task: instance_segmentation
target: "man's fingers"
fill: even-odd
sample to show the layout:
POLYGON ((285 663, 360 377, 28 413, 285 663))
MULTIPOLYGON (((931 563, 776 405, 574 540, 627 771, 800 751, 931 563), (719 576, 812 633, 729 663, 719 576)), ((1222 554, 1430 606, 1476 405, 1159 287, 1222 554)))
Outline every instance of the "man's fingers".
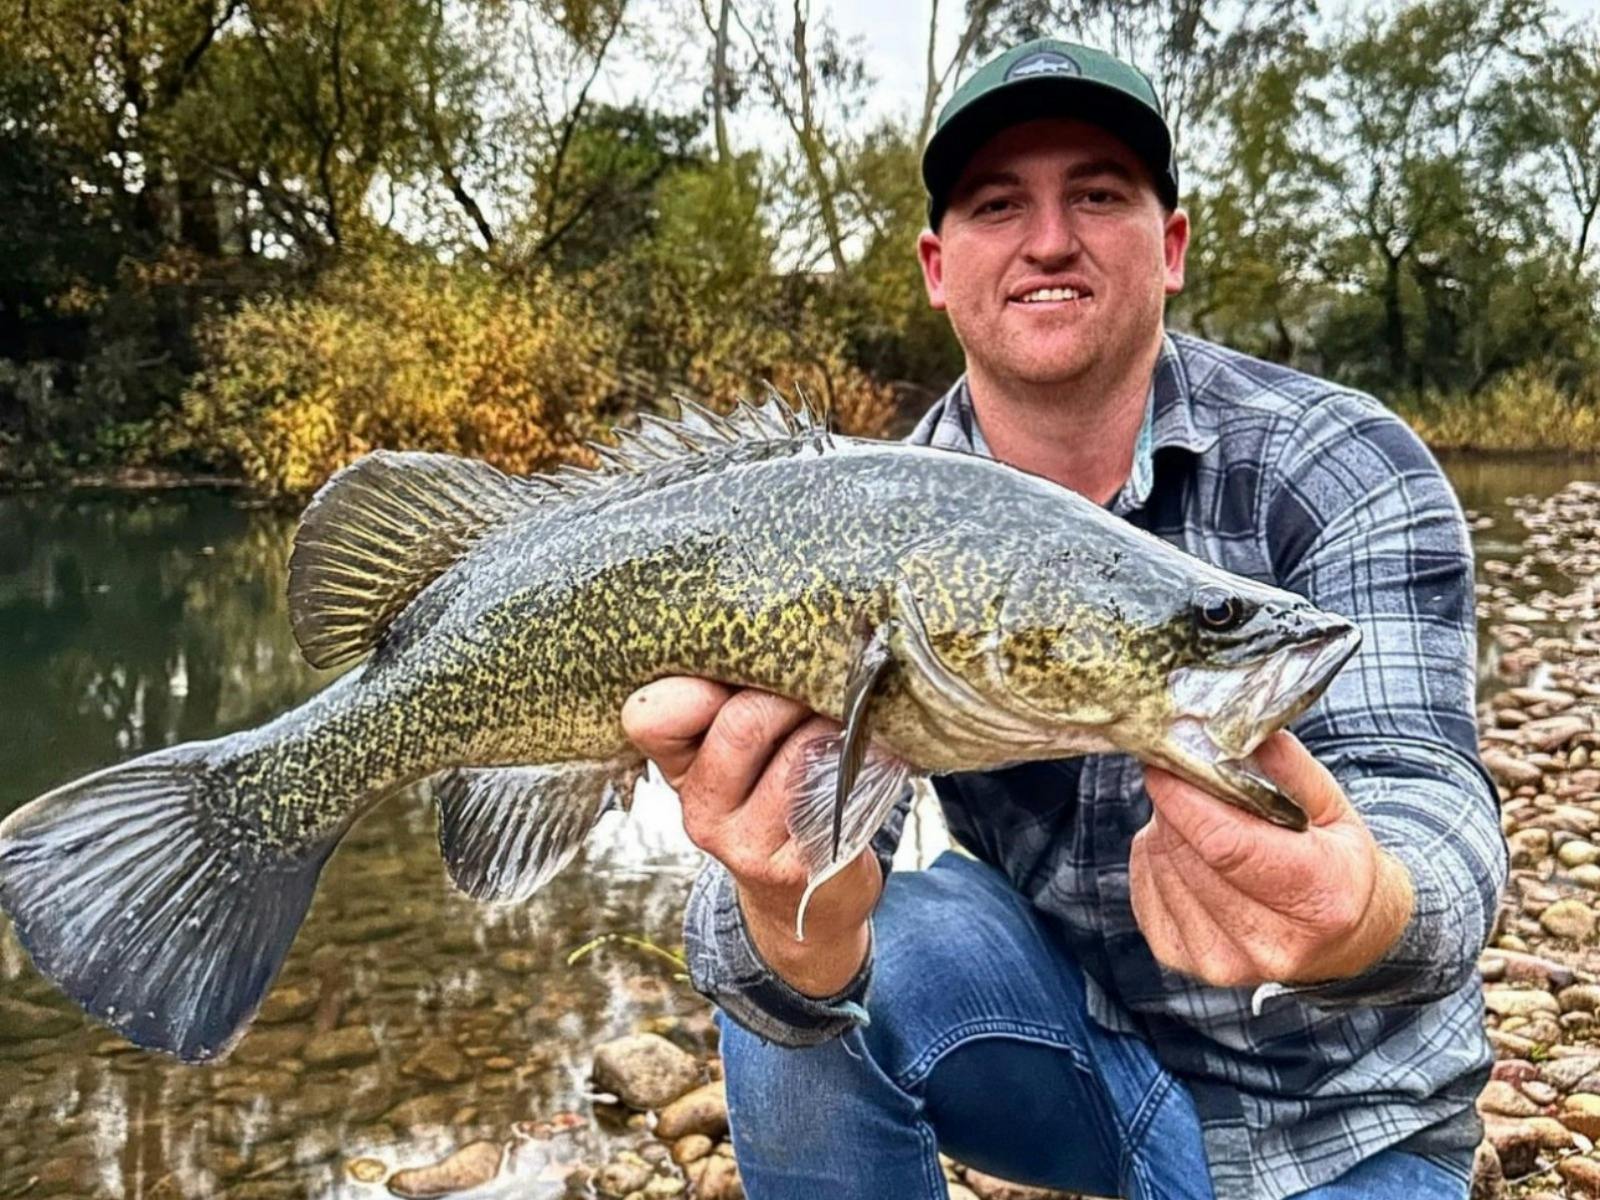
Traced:
POLYGON ((801 780, 802 762, 807 749, 816 741, 838 734, 842 728, 836 721, 806 711, 806 718, 787 735, 786 739, 768 761, 759 780, 754 786, 739 818, 740 836, 755 850, 771 856, 788 841, 788 811, 791 800, 801 780))
MULTIPOLYGON (((678 790, 685 794, 685 803, 702 807, 701 816, 714 819, 723 817, 746 802, 784 740, 813 713, 804 704, 757 689, 744 689, 733 694, 721 707, 704 736, 678 790)), ((785 829, 780 815, 776 828, 785 829)))
POLYGON ((734 693, 734 689, 712 681, 694 677, 676 676, 657 680, 637 690, 623 704, 621 719, 625 733, 644 755, 657 763, 669 784, 676 789, 699 752, 702 740, 720 711, 734 693))
POLYGON ((1171 969, 1189 973, 1193 970, 1182 935, 1156 884, 1156 872, 1161 867, 1160 856, 1150 853, 1148 828, 1135 837, 1130 862, 1130 900, 1136 921, 1157 960, 1171 969))

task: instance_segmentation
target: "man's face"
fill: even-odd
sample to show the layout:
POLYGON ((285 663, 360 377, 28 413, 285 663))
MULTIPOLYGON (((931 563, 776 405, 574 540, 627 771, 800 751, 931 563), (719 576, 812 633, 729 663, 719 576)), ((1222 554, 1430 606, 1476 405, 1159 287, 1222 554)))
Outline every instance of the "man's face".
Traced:
POLYGON ((952 192, 939 233, 924 232, 918 251, 931 305, 947 311, 971 368, 995 380, 1047 385, 1086 379, 1109 381, 1144 362, 1160 336, 1165 296, 1181 291, 1189 225, 1183 210, 1167 213, 1140 158, 1119 139, 1095 125, 1068 119, 1045 119, 1008 127, 985 144, 967 165, 952 192))

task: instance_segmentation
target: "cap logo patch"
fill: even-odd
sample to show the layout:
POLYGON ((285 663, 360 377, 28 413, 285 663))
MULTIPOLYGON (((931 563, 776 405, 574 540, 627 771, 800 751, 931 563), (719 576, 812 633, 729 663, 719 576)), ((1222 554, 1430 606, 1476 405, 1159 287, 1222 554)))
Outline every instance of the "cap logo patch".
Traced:
POLYGON ((1008 80, 1039 75, 1056 74, 1082 75, 1081 66, 1073 59, 1067 55, 1052 51, 1040 51, 1024 57, 1011 66, 1004 77, 1008 80))

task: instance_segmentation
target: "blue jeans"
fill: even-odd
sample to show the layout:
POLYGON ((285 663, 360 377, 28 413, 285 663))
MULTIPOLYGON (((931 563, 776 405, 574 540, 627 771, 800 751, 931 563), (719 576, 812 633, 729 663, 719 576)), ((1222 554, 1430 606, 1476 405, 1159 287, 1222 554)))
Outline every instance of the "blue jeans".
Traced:
MULTIPOLYGON (((1133 1200, 1214 1200, 1196 1110, 1185 1085, 1161 1067, 1142 1039, 1103 1030, 1088 1017, 1082 971, 998 871, 955 854, 945 854, 927 871, 892 874, 875 919, 877 943, 870 1025, 823 1045, 797 1050, 771 1044, 724 1020, 722 1044, 735 1149, 749 1200, 946 1200, 937 1152, 1010 1180, 1133 1200)), ((1464 1200, 1469 1190, 1463 1176, 1419 1156, 1392 1150, 1377 1154, 1335 1182, 1302 1194, 1308 1200, 1464 1200)))

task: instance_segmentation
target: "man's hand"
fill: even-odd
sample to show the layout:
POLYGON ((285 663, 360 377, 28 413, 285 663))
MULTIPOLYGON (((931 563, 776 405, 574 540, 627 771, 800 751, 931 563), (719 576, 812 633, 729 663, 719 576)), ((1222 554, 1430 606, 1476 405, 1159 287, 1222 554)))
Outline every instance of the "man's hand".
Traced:
POLYGON ((858 973, 870 947, 868 920, 882 889, 882 871, 870 849, 817 890, 807 911, 805 942, 794 940, 795 914, 808 878, 786 826, 786 816, 803 752, 812 741, 839 733, 840 726, 796 702, 755 689, 740 690, 696 677, 669 677, 650 684, 629 696, 620 715, 626 733, 643 754, 655 761, 680 798, 686 832, 693 842, 727 867, 736 884, 747 928, 764 961, 797 991, 819 997, 836 994, 858 973))
POLYGON ((1378 845, 1332 775, 1286 730, 1268 739, 1254 755, 1255 764, 1307 812, 1311 824, 1304 833, 1281 829, 1242 811, 1157 768, 1145 768, 1146 784, 1154 805, 1151 821, 1133 840, 1130 866, 1134 914, 1158 961, 1216 986, 1254 986, 1265 982, 1302 983, 1348 978, 1377 962, 1395 943, 1411 916, 1414 899, 1409 872, 1378 845))

